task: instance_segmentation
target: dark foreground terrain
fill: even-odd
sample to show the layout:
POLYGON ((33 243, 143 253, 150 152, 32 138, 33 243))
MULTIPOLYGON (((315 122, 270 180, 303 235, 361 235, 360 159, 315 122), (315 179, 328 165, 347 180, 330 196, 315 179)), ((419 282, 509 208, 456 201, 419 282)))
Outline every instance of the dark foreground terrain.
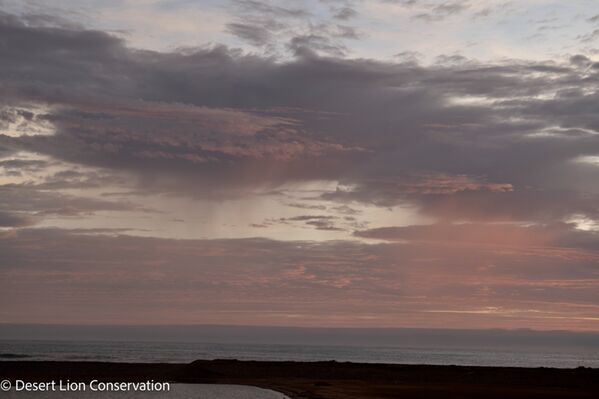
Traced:
POLYGON ((82 362, 0 361, 0 379, 35 381, 66 380, 88 382, 93 379, 108 381, 129 382, 150 380, 189 383, 211 383, 244 384, 277 390, 295 398, 361 398, 443 398, 447 397, 466 398, 595 398, 599 389, 599 369, 580 368, 568 369, 443 366, 370 364, 327 362, 280 362, 217 360, 199 360, 189 364, 149 364, 82 362))

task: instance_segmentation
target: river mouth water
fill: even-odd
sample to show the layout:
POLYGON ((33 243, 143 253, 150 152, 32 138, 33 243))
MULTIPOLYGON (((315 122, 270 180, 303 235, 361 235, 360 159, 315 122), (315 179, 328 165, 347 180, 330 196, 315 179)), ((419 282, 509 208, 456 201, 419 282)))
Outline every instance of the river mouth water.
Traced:
POLYGON ((93 389, 93 385, 86 383, 84 387, 78 383, 76 387, 64 380, 61 387, 58 381, 53 387, 38 387, 34 392, 32 386, 27 390, 23 387, 13 386, 11 390, 5 393, 5 398, 16 399, 58 399, 62 398, 103 399, 139 399, 156 398, 179 399, 290 399, 285 395, 275 391, 251 386, 241 385, 207 384, 168 384, 168 389, 163 382, 156 390, 141 390, 135 387, 127 387, 131 389, 105 390, 93 389))

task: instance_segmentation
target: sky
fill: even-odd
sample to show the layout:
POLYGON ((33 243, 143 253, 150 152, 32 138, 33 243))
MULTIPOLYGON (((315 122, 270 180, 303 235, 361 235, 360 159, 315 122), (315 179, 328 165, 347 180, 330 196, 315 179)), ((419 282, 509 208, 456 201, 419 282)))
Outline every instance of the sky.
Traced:
POLYGON ((6 323, 71 324, 202 324, 319 327, 517 329, 599 331, 599 5, 596 1, 502 0, 271 0, 76 0, 0 0, 0 320, 6 323))

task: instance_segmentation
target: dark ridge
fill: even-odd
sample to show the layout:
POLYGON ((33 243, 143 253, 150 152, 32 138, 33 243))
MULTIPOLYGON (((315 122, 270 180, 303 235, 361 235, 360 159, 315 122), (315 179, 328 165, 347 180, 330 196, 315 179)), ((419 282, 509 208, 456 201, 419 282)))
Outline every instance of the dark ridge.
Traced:
POLYGON ((29 358, 33 356, 23 354, 7 353, 0 353, 0 359, 16 359, 29 358))

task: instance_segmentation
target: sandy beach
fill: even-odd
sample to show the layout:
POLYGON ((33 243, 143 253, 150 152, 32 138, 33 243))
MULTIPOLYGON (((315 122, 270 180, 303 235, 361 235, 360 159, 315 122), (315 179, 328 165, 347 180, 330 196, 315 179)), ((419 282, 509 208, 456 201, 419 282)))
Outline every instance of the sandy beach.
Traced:
POLYGON ((0 379, 35 381, 65 380, 86 382, 95 379, 103 381, 167 381, 176 383, 242 384, 275 390, 294 398, 336 399, 365 398, 437 398, 442 397, 485 398, 592 398, 599 389, 599 369, 582 368, 572 369, 478 367, 452 366, 402 365, 326 362, 269 362, 222 360, 200 360, 187 364, 162 364, 82 362, 0 361, 0 379))

